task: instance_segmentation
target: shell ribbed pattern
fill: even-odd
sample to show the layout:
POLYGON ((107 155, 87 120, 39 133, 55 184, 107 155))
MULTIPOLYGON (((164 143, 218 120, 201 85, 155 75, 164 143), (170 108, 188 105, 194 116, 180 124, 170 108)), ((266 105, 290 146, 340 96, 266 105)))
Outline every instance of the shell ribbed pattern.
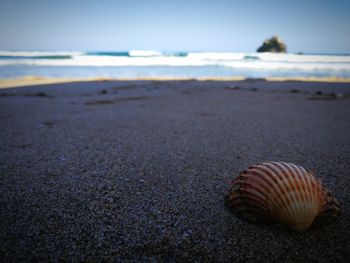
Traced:
MULTIPOLYGON (((310 226, 318 215, 323 212, 327 204, 333 204, 333 213, 333 217, 338 217, 339 215, 334 216, 334 207, 340 213, 340 207, 334 198, 332 198, 328 190, 324 189, 322 185, 312 172, 306 170, 302 167, 290 163, 280 162, 268 162, 257 165, 254 165, 242 173, 232 182, 232 186, 228 195, 226 198, 228 205, 245 218, 254 221, 259 221, 279 223, 284 224, 296 231, 304 231, 310 226)), ((328 214, 322 218, 330 218, 328 214)))

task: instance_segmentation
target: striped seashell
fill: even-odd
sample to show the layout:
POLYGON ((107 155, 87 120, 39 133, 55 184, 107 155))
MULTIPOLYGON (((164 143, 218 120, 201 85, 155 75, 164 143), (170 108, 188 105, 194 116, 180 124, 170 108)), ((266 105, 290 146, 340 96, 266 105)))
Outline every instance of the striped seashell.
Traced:
POLYGON ((256 222, 262 222, 283 224, 296 231, 304 231, 311 226, 329 223, 339 217, 341 213, 340 205, 332 195, 314 175, 312 172, 306 170, 302 167, 290 163, 280 162, 267 162, 260 164, 251 166, 232 181, 231 189, 226 197, 226 204, 235 212, 243 218, 256 222))

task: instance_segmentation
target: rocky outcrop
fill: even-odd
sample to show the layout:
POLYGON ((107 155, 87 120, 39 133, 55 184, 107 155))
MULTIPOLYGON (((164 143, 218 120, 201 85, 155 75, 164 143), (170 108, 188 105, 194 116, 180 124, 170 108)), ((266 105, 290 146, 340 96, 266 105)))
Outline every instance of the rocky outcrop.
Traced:
POLYGON ((263 45, 258 48, 257 51, 258 52, 268 52, 281 53, 285 53, 287 50, 285 43, 278 37, 277 36, 273 36, 273 37, 264 41, 263 45))

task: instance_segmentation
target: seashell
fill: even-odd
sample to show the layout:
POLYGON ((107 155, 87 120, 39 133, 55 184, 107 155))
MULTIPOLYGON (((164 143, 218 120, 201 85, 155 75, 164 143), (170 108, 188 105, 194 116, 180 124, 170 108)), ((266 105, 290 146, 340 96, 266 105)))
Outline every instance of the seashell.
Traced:
POLYGON ((226 204, 236 213, 245 219, 255 222, 276 223, 286 225, 291 229, 297 231, 304 231, 310 227, 330 223, 340 216, 341 210, 339 203, 315 176, 311 171, 307 171, 302 167, 290 163, 280 162, 267 162, 260 164, 251 166, 232 181, 231 189, 226 197, 226 204))

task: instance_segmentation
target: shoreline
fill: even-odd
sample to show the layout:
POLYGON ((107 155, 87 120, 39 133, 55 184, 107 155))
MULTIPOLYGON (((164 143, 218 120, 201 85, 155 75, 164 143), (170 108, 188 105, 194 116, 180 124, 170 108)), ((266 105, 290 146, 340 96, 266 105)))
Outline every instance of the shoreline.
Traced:
POLYGON ((313 77, 276 77, 258 78, 232 77, 211 77, 191 78, 183 77, 185 78, 177 77, 150 77, 128 78, 109 78, 103 77, 81 78, 57 78, 34 76, 24 76, 26 77, 4 79, 0 79, 0 89, 20 87, 53 84, 66 83, 81 82, 104 81, 185 81, 189 80, 206 81, 247 81, 251 80, 273 82, 308 82, 341 83, 350 83, 350 78, 328 77, 323 78, 313 77))

